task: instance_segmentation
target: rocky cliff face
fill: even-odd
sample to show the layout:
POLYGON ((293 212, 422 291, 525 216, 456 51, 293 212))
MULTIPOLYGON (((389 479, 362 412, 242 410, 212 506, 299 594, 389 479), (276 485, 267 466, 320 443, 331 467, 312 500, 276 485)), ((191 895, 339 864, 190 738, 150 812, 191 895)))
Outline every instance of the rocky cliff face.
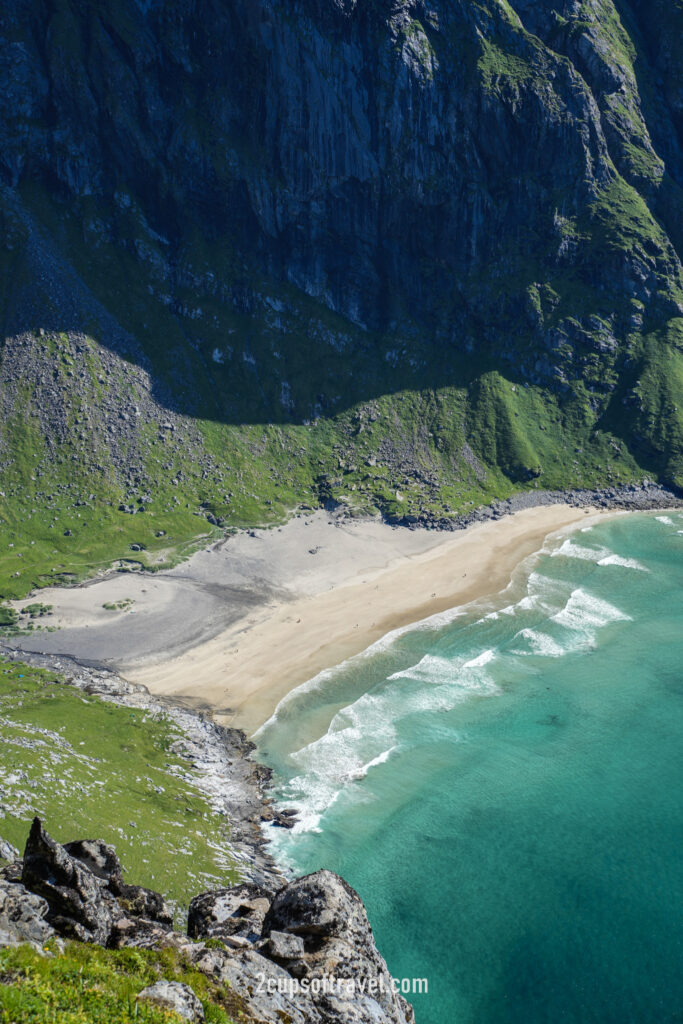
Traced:
POLYGON ((22 401, 38 437, 107 472, 113 506, 159 497, 164 464, 179 474, 177 494, 230 520, 321 495, 392 513, 429 509, 448 512, 518 485, 617 482, 650 472, 681 483, 682 291, 680 2, 649 4, 647 13, 625 0, 253 0, 226 5, 209 0, 103 3, 19 1, 3 14, 0 77, 7 102, 0 123, 5 284, 3 373, 8 444, 25 430, 12 419, 22 401), (166 462, 152 451, 150 436, 168 419, 180 432, 166 462), (260 477, 247 465, 256 453, 263 462, 260 477))

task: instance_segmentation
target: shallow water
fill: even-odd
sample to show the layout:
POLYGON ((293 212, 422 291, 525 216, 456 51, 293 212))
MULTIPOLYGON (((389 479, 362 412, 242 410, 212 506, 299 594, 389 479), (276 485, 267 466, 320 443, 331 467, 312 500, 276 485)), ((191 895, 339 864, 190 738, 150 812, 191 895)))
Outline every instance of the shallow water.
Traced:
POLYGON ((295 832, 273 831, 276 855, 300 874, 325 866, 342 874, 364 898, 379 946, 395 978, 428 978, 429 994, 411 996, 419 1024, 547 1024, 555 1022, 659 1024, 683 1020, 681 909, 683 886, 680 857, 683 828, 681 729, 683 718, 683 514, 625 516, 576 531, 521 566, 506 593, 398 633, 290 695, 258 736, 262 757, 276 769, 277 795, 302 813, 295 832))

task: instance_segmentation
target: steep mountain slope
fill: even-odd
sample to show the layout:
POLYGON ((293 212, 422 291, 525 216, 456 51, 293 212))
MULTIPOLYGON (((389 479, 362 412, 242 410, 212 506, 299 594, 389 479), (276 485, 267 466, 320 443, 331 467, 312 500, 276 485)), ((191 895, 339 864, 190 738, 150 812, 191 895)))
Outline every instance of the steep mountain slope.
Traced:
POLYGON ((683 106, 681 0, 658 0, 647 8, 622 0, 238 0, 123 0, 115 5, 81 0, 18 0, 1 17, 0 79, 6 100, 0 119, 2 312, 0 577, 5 595, 124 556, 158 561, 214 524, 275 520, 298 504, 331 500, 392 516, 447 517, 522 487, 608 484, 652 477, 683 487, 683 106))

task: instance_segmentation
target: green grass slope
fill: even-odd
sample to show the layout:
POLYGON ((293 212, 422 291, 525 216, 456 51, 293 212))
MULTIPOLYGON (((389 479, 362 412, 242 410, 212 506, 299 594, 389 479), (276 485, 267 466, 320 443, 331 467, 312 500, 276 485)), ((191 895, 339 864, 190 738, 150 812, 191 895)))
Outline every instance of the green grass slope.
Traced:
POLYGON ((113 705, 65 684, 53 673, 0 659, 0 835, 22 850, 33 815, 39 815, 57 841, 66 842, 76 838, 101 838, 114 846, 131 880, 166 894, 181 910, 196 893, 238 880, 239 874, 231 857, 227 822, 218 815, 193 783, 187 762, 172 747, 181 736, 171 721, 140 710, 113 705))
POLYGON ((187 984, 201 1001, 207 1024, 230 1024, 244 1017, 242 999, 228 987, 212 983, 205 975, 197 971, 174 950, 153 951, 132 949, 113 950, 69 942, 62 952, 48 946, 43 956, 29 947, 0 950, 0 1023, 5 1024, 135 1024, 180 1024, 181 1018, 172 1012, 137 1001, 135 996, 144 988, 161 979, 187 984))

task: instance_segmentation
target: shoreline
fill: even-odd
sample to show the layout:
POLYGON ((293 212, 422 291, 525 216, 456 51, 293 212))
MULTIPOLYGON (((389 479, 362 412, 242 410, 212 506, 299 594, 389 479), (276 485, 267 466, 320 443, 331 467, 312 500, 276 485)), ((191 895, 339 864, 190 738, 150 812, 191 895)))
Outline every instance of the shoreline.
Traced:
MULTIPOLYGON (((180 709, 206 712, 218 723, 254 734, 291 690, 367 649, 390 632, 504 590, 518 565, 541 548, 550 535, 602 514, 681 507, 680 497, 648 482, 615 490, 522 493, 477 511, 443 529, 346 518, 322 511, 296 516, 280 528, 244 531, 195 554, 174 569, 160 573, 115 573, 71 587, 40 591, 41 598, 56 605, 48 622, 58 629, 9 639, 7 646, 22 654, 64 657, 87 669, 108 671, 180 709)), ((14 606, 31 603, 33 596, 14 606)))
MULTIPOLYGON (((140 662, 125 673, 113 662, 95 656, 99 633, 94 630, 63 630, 64 646, 71 647, 74 639, 88 637, 86 652, 28 650, 9 640, 0 643, 3 655, 63 672, 67 682, 118 704, 147 708, 170 716, 186 738, 185 748, 192 781, 230 819, 233 838, 231 845, 247 877, 258 884, 281 885, 284 869, 273 860, 262 824, 266 821, 290 828, 295 820, 275 805, 269 793, 271 770, 252 758, 256 748, 246 735, 268 719, 283 696, 320 673, 317 663, 331 669, 392 631, 478 599, 500 594, 526 559, 543 548, 548 538, 604 517, 631 511, 653 511, 683 507, 677 496, 644 488, 636 498, 591 493, 571 504, 536 504, 508 515, 504 505, 464 531, 406 530, 375 522, 321 521, 319 527, 343 547, 360 543, 363 555, 372 554, 373 571, 341 571, 304 572, 297 580, 299 592, 259 580, 260 590, 251 592, 252 606, 221 632, 162 661, 140 662), (249 707, 240 715, 220 704, 226 686, 211 655, 231 643, 241 644, 244 661, 235 661, 234 670, 244 681, 247 639, 252 652, 251 672, 257 671, 260 659, 267 661, 270 672, 240 690, 249 707), (377 600, 383 595, 391 603, 387 618, 368 618, 364 631, 354 628, 359 616, 358 598, 377 600), (278 615, 296 650, 277 645, 271 629, 278 615), (302 607, 316 613, 317 631, 295 629, 302 607), (206 678, 213 679, 218 693, 196 692, 206 678), (378 537, 399 538, 377 551, 378 537), (335 636, 330 635, 331 614, 337 613, 335 636), (444 590, 435 589, 436 564, 444 590), (159 686, 143 677, 159 674, 159 686), (287 673, 278 663, 290 657, 287 673), (369 528, 371 544, 362 542, 369 528), (469 559, 475 568, 465 568, 464 559, 469 559), (339 636, 339 618, 346 622, 339 636), (187 672, 193 656, 197 663, 187 672), (400 551, 407 544, 411 554, 400 551)), ((165 575, 170 586, 179 575, 180 592, 191 596, 200 576, 191 572, 191 561, 165 575)), ((131 578, 119 576, 56 592, 62 595, 93 595, 93 588, 115 585, 131 578)), ((118 643, 128 630, 129 614, 123 613, 107 621, 118 643)), ((309 541, 316 529, 310 517, 293 525, 294 536, 309 541)), ((224 543, 199 555, 200 567, 229 546, 224 543)), ((31 636, 34 647, 59 637, 59 632, 31 636)), ((273 546, 288 544, 283 529, 269 534, 273 546)), ((144 591, 154 578, 143 574, 134 580, 144 591)), ((239 538, 242 547, 254 544, 253 530, 239 538)), ((165 608, 179 610, 172 601, 165 608)))
POLYGON ((620 511, 554 505, 522 510, 500 519, 474 525, 459 533, 440 534, 437 544, 423 552, 397 557, 381 568, 362 571, 331 589, 285 602, 273 602, 211 639, 178 656, 152 664, 123 666, 121 675, 156 695, 183 702, 199 698, 219 723, 253 734, 271 717, 280 701, 292 690, 363 651, 393 631, 504 590, 520 563, 543 547, 550 536, 620 511))

